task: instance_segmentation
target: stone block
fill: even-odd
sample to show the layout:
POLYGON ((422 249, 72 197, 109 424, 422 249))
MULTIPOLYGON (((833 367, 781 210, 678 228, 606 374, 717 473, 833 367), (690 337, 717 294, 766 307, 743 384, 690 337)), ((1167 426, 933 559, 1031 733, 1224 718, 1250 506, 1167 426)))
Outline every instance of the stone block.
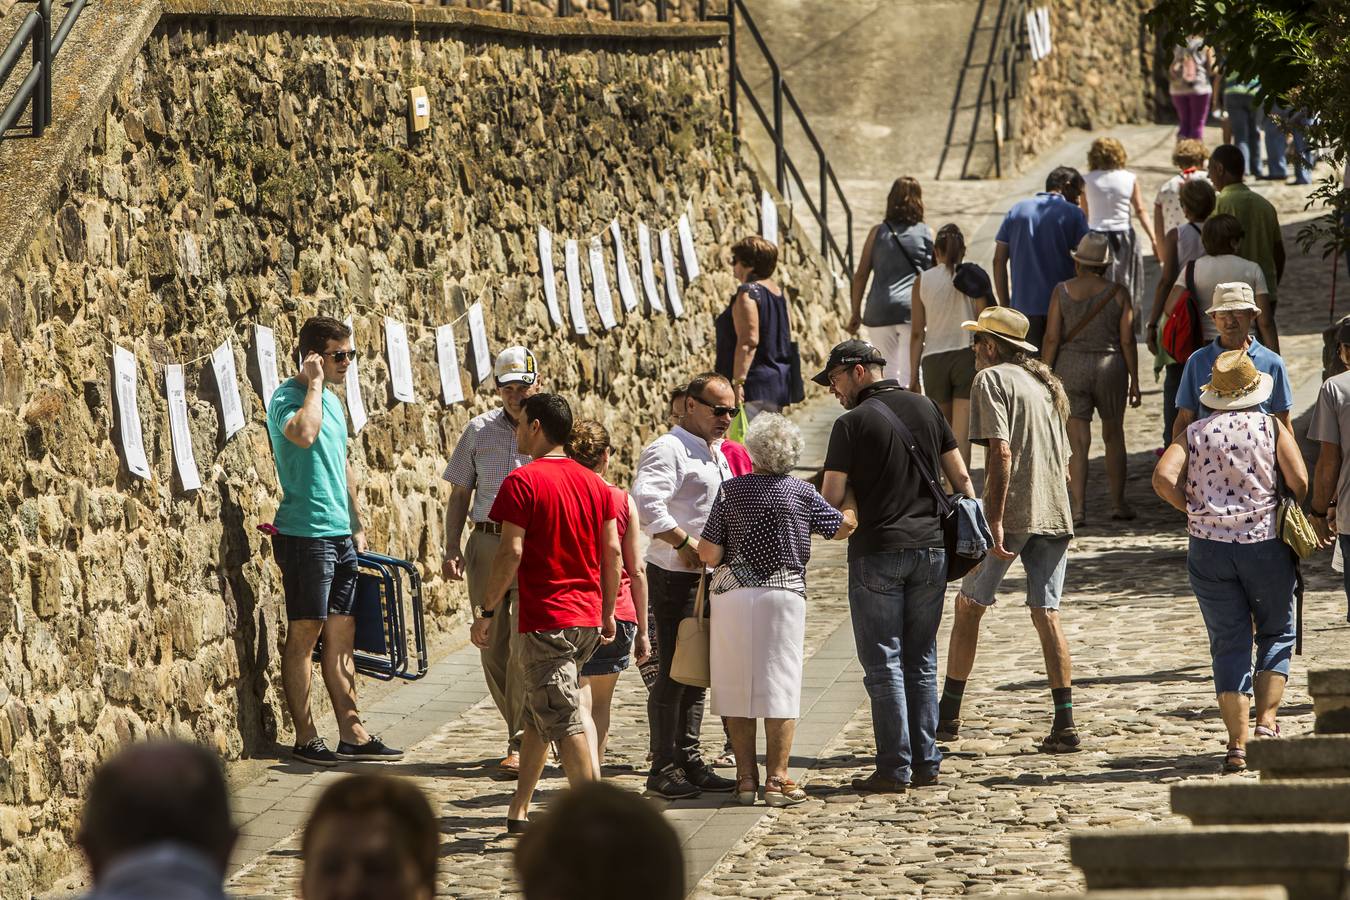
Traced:
MULTIPOLYGON (((1260 886, 1238 887, 1232 886, 1220 887, 1139 889, 1093 890, 1073 895, 1055 894, 1057 900, 1287 900, 1289 894, 1282 885, 1264 885, 1260 886)), ((1006 900, 1041 900, 1045 894, 1027 894, 1010 897, 1006 900)))
POLYGON ((1315 732, 1319 734, 1350 734, 1350 668, 1315 669, 1309 672, 1309 691, 1313 699, 1315 719, 1315 732))
POLYGON ((1191 829, 1147 829, 1078 833, 1070 836, 1070 860, 1083 870, 1088 890, 1166 888, 1283 885, 1291 896, 1305 900, 1343 900, 1350 863, 1350 827, 1334 825, 1283 825, 1275 826, 1209 826, 1191 829))
POLYGON ((1304 779, 1285 781, 1255 781, 1243 779, 1229 779, 1221 781, 1194 781, 1173 785, 1171 789, 1171 805, 1173 812, 1187 817, 1196 825, 1284 823, 1350 823, 1350 779, 1304 779))
POLYGON ((1303 736, 1296 739, 1256 739, 1248 743, 1248 765, 1260 772, 1262 779, 1336 778, 1350 778, 1350 735, 1303 736))

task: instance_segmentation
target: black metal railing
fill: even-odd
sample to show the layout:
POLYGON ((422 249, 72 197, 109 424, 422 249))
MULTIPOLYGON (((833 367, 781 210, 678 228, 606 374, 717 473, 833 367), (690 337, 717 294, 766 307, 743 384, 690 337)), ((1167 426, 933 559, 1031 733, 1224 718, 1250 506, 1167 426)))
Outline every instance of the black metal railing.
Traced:
POLYGON ((0 86, 6 84, 27 47, 31 46, 31 67, 11 99, 0 113, 0 140, 4 139, 26 108, 30 108, 31 136, 40 137, 51 123, 52 107, 52 65, 87 0, 74 0, 56 32, 52 33, 52 0, 37 0, 35 9, 26 16, 0 56, 0 86))
POLYGON ((836 175, 822 147, 743 0, 729 0, 726 16, 708 16, 728 23, 728 54, 730 70, 729 98, 733 132, 738 148, 742 133, 739 111, 739 100, 741 91, 774 144, 773 170, 776 188, 781 195, 787 193, 790 175, 820 230, 820 253, 828 259, 832 254, 851 276, 853 270, 854 250, 852 230, 853 215, 836 175), (772 113, 768 113, 745 74, 739 56, 738 25, 743 23, 752 37, 770 74, 772 113), (797 125, 815 153, 818 178, 817 200, 813 200, 802 174, 787 151, 784 120, 785 104, 795 117, 797 125), (830 200, 832 192, 844 218, 844 245, 842 249, 830 222, 830 200))
POLYGON ((1012 115, 1013 101, 1019 96, 1021 64, 1027 50, 1025 17, 1029 4, 1028 0, 981 0, 967 45, 965 62, 959 75, 943 148, 935 176, 940 180, 952 149, 964 147, 960 177, 972 177, 971 164, 976 147, 983 143, 991 143, 995 176, 1003 175, 1003 144, 1012 115), (964 102, 968 72, 979 72, 975 101, 968 104, 964 102), (979 51, 977 38, 984 31, 990 32, 989 46, 983 54, 979 51), (993 2, 998 3, 992 25, 984 25, 986 8, 993 2), (969 127, 958 134, 958 122, 965 111, 971 113, 969 127), (986 106, 988 110, 989 138, 981 138, 986 106))

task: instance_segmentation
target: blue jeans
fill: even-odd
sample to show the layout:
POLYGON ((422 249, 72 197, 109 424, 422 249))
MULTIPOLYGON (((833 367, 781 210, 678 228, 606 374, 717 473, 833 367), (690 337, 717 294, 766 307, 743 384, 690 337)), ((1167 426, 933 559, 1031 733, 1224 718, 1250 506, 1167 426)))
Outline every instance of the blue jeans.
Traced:
POLYGON ((1226 94, 1223 101, 1225 110, 1228 114, 1232 132, 1232 143, 1242 152, 1248 174, 1255 178, 1261 176, 1261 140, 1260 125, 1264 118, 1263 112, 1253 107, 1253 100, 1250 95, 1240 94, 1226 94))
POLYGON ((1313 162, 1303 126, 1306 122, 1306 116, 1302 111, 1296 112, 1275 105, 1263 119, 1261 127, 1264 137, 1270 178, 1282 180, 1287 177, 1286 145, 1288 138, 1292 137, 1295 160, 1295 170, 1298 183, 1305 184, 1310 182, 1313 162), (1279 118, 1283 126, 1275 120, 1279 118), (1287 126, 1289 131, 1283 129, 1287 126))
POLYGON ((1295 640, 1294 599, 1296 573, 1292 550, 1278 538, 1256 543, 1229 543, 1191 537, 1187 559, 1191 588, 1196 595, 1208 634, 1216 693, 1239 692, 1251 696, 1253 677, 1252 650, 1255 625, 1256 672, 1272 671, 1287 676, 1295 640))
POLYGON ((946 584, 946 554, 942 548, 897 550, 870 554, 849 562, 849 600, 857 654, 864 671, 864 681, 870 700, 876 751, 876 770, 881 777, 909 783, 912 774, 936 775, 942 758, 935 739, 938 720, 937 663, 936 638, 942 614, 946 584))

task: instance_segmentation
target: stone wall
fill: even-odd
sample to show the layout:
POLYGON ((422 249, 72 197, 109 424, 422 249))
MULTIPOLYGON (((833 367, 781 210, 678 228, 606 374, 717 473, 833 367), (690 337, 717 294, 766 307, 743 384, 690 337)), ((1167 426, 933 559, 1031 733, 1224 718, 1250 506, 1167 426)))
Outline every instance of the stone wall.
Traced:
MULTIPOLYGON (((614 3, 619 3, 619 18, 624 21, 656 21, 658 17, 657 0, 568 0, 572 16, 594 19, 613 19, 614 3)), ((559 0, 514 0, 512 5, 514 13, 533 16, 556 16, 559 11, 559 0)), ((697 21, 699 17, 699 0, 666 0, 667 21, 697 21)), ((503 9, 503 0, 448 0, 443 5, 498 11, 503 9)), ((706 11, 711 14, 721 14, 726 12, 726 0, 705 0, 706 11)), ((417 0, 441 5, 440 0, 417 0)))
MULTIPOLYGON (((711 363, 711 320, 735 286, 726 262, 730 243, 757 230, 759 181, 734 157, 724 109, 725 70, 717 25, 651 26, 513 18, 445 9, 419 9, 414 41, 406 5, 187 0, 170 5, 111 93, 109 109, 94 109, 93 139, 51 189, 55 201, 32 217, 16 259, 0 259, 0 847, 0 896, 25 896, 71 865, 70 836, 92 769, 124 741, 164 732, 196 739, 234 758, 290 737, 277 671, 285 623, 270 545, 254 526, 271 520, 279 496, 252 359, 250 323, 273 326, 284 360, 302 319, 317 312, 353 316, 369 424, 350 444, 373 547, 420 564, 433 639, 462 628, 468 603, 461 587, 440 579, 445 460, 468 419, 493 405, 487 385, 453 409, 439 404, 433 327, 483 301, 492 348, 522 341, 536 349, 546 385, 574 397, 576 413, 605 420, 614 435, 622 483, 641 446, 659 430, 668 389, 711 363), (684 287, 685 317, 639 312, 603 334, 588 294, 589 337, 548 326, 535 245, 537 223, 555 230, 562 301, 561 238, 596 235, 617 216, 636 268, 635 222, 669 226, 688 207, 705 276, 684 287), (203 356, 228 334, 233 338, 248 426, 225 442, 209 366, 188 366, 189 420, 204 487, 185 493, 173 471, 161 366, 203 356), (139 403, 153 479, 130 477, 114 444, 109 356, 112 341, 135 352, 140 373, 139 403), (387 314, 409 322, 418 403, 390 403, 380 321, 387 314), (406 109, 408 87, 421 83, 432 97, 433 127, 410 142, 406 109)), ((846 303, 806 244, 788 240, 780 269, 808 365, 824 356, 846 303)))
POLYGON ((1014 127, 1014 145, 1020 159, 1029 158, 1053 145, 1069 127, 1096 129, 1127 122, 1152 121, 1159 89, 1155 77, 1157 40, 1142 24, 1142 14, 1153 5, 1147 0, 1057 0, 1048 3, 1054 52, 1039 62, 1025 61, 1023 71, 1023 98, 1014 127))

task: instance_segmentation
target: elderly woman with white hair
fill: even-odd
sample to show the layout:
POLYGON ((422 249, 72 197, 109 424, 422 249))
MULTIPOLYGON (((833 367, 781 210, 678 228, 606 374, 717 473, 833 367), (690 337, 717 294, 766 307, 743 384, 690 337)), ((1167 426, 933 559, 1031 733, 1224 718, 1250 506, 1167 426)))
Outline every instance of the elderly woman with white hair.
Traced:
POLYGON ((726 717, 737 764, 737 795, 741 804, 753 805, 760 787, 756 753, 756 719, 764 719, 767 745, 764 799, 770 806, 791 806, 806 799, 805 792, 788 777, 787 766, 800 707, 806 596, 805 575, 812 533, 842 541, 857 527, 854 509, 835 510, 811 485, 790 475, 804 445, 798 428, 781 415, 765 413, 752 421, 745 442, 754 466, 752 473, 723 482, 700 539, 699 555, 705 564, 716 567, 711 582, 710 666, 713 713, 726 717))

